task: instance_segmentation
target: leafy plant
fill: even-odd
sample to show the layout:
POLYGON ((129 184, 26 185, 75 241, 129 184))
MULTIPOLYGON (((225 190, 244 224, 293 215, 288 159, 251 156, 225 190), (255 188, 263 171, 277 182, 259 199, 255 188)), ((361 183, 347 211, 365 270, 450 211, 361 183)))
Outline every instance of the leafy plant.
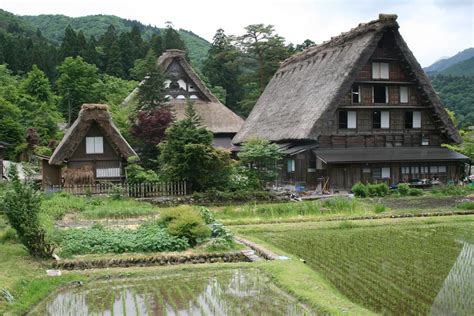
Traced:
POLYGON ((399 183, 397 189, 398 193, 403 196, 409 195, 410 191, 410 187, 409 184, 405 183, 399 183))
POLYGON ((46 239, 46 231, 41 227, 38 215, 40 211, 41 199, 40 193, 33 188, 32 184, 28 183, 23 183, 19 180, 16 169, 11 167, 9 177, 12 181, 12 188, 3 196, 3 200, 0 203, 0 207, 5 213, 11 226, 15 229, 19 239, 31 255, 38 257, 51 257, 55 247, 46 239))
POLYGON ((386 211, 386 206, 384 204, 378 203, 379 204, 375 204, 374 209, 375 213, 381 213, 386 211))
POLYGON ((163 225, 171 235, 182 238, 186 238, 191 246, 201 243, 211 236, 211 231, 204 221, 199 212, 199 211, 186 207, 182 207, 180 208, 163 211, 160 215, 159 223, 163 225))
POLYGON ((366 185, 360 182, 358 182, 352 187, 352 191, 356 197, 359 197, 364 198, 368 196, 368 189, 366 185))

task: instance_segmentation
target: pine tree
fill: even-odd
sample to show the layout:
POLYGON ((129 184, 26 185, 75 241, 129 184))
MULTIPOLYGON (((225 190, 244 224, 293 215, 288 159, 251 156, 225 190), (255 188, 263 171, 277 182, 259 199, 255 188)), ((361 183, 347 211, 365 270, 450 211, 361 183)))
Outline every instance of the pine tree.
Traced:
POLYGON ((106 73, 110 75, 122 78, 125 78, 125 72, 123 68, 121 53, 119 44, 115 41, 110 48, 108 53, 107 64, 106 73))
POLYGON ((179 34, 173 27, 171 23, 168 23, 166 30, 164 31, 163 42, 163 50, 174 49, 179 49, 185 51, 186 51, 186 47, 184 42, 181 38, 179 34))
POLYGON ((157 34, 153 34, 149 42, 150 48, 151 49, 153 50, 156 56, 160 56, 162 55, 164 51, 163 46, 163 40, 161 36, 157 34))
POLYGON ((33 65, 32 69, 27 75, 21 86, 24 93, 26 93, 39 101, 46 102, 51 102, 52 98, 52 92, 50 87, 50 83, 48 79, 42 71, 35 65, 33 65))
POLYGON ((69 25, 68 25, 65 30, 64 36, 63 40, 61 44, 60 51, 61 58, 63 59, 67 57, 75 57, 79 54, 79 50, 77 44, 77 35, 73 28, 69 25))
POLYGON ((139 106, 141 110, 146 110, 156 108, 162 105, 166 101, 165 92, 164 82, 165 78, 163 71, 160 67, 153 64, 151 68, 148 72, 148 76, 146 76, 144 82, 140 85, 138 94, 139 102, 139 106))

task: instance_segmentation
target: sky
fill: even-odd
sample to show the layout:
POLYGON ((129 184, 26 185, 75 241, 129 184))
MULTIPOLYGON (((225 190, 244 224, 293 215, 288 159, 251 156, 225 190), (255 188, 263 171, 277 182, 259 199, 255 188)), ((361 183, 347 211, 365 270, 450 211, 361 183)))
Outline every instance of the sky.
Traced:
POLYGON ((244 27, 250 24, 262 23, 274 25, 276 32, 290 42, 297 44, 309 39, 319 43, 348 30, 363 22, 367 22, 377 18, 379 13, 397 13, 401 34, 422 66, 427 66, 443 57, 449 57, 464 49, 474 46, 474 0, 315 0, 239 0, 235 1, 215 0, 132 0, 0 0, 0 8, 18 15, 59 14, 75 17, 96 14, 109 14, 164 28, 166 21, 171 21, 175 27, 190 30, 211 42, 216 29, 223 28, 227 34, 240 35, 244 33, 244 27))

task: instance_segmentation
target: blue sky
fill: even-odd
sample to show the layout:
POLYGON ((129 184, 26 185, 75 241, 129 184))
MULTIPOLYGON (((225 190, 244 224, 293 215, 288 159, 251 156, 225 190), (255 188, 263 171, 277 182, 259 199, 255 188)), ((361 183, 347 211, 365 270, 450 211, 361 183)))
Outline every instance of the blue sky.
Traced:
POLYGON ((94 14, 112 14, 125 18, 138 20, 143 23, 163 27, 166 21, 172 21, 175 27, 190 30, 211 41, 216 30, 221 27, 229 34, 239 35, 243 33, 243 26, 255 23, 273 24, 277 32, 289 42, 300 43, 307 38, 319 43, 348 30, 361 22, 366 22, 377 18, 379 13, 396 13, 399 17, 400 31, 422 66, 427 66, 444 56, 451 56, 466 48, 474 46, 474 0, 402 0, 398 1, 380 0, 272 0, 240 0, 236 1, 212 0, 171 0, 164 1, 122 0, 0 0, 0 8, 21 15, 54 14, 62 14, 70 16, 80 16, 94 14))

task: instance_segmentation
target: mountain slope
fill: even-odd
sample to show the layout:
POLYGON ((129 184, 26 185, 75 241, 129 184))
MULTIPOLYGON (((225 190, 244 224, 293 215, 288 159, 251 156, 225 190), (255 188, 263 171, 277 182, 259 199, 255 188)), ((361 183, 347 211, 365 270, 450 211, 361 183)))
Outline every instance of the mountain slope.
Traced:
MULTIPOLYGON (((69 25, 76 30, 82 30, 87 39, 91 36, 99 37, 106 32, 109 25, 114 25, 118 33, 130 30, 135 24, 139 27, 144 38, 148 39, 155 33, 159 34, 164 30, 150 25, 144 25, 138 21, 126 19, 111 15, 93 15, 74 18, 62 15, 39 15, 37 16, 19 16, 20 19, 30 25, 35 29, 37 28, 42 32, 43 36, 56 43, 60 43, 64 35, 65 28, 69 25)), ((199 67, 200 67, 207 54, 207 52, 210 47, 210 43, 192 32, 180 29, 179 32, 186 45, 190 59, 199 67)))
POLYGON ((465 60, 457 63, 441 71, 440 74, 446 75, 457 76, 474 76, 474 57, 465 60))
POLYGON ((473 48, 469 48, 464 50, 449 58, 447 58, 440 60, 425 68, 424 67, 425 72, 433 74, 433 73, 437 73, 442 71, 448 68, 453 65, 463 61, 471 58, 474 57, 474 46, 473 48))

